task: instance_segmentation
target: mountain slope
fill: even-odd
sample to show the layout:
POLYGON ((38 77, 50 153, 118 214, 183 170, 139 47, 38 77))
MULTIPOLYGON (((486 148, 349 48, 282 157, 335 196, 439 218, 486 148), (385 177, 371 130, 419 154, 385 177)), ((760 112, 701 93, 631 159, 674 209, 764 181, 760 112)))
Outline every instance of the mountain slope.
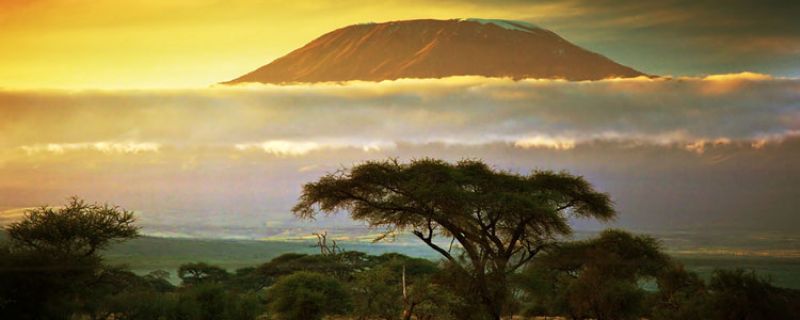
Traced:
POLYGON ((619 64, 605 57, 574 45, 552 32, 523 22, 502 20, 456 19, 452 20, 414 20, 354 25, 342 28, 326 34, 285 56, 227 83, 256 82, 271 83, 315 82, 356 80, 377 81, 404 78, 437 78, 460 75, 478 75, 491 77, 532 78, 561 78, 569 80, 595 80, 613 77, 633 77, 645 74, 619 64))

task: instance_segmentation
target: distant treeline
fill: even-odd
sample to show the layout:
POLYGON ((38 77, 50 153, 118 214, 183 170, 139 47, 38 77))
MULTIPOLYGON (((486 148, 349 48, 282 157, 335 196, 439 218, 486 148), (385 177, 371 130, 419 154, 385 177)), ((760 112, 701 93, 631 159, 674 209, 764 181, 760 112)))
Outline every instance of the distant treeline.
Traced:
MULTIPOLYGON (((169 271, 155 271, 143 276, 103 262, 96 250, 110 242, 135 236, 136 229, 126 212, 113 207, 90 205, 75 199, 62 210, 42 209, 29 215, 28 219, 9 228, 10 241, 0 252, 0 313, 3 319, 286 319, 320 319, 326 316, 338 316, 343 319, 484 319, 488 317, 470 282, 461 277, 447 261, 436 262, 397 254, 369 255, 361 252, 343 251, 320 236, 320 254, 285 254, 260 265, 231 271, 201 262, 182 265, 176 272, 182 283, 178 287, 167 281, 169 271)), ((657 242, 649 237, 609 229, 592 239, 562 243, 546 250, 523 269, 511 276, 506 313, 527 316, 559 316, 575 319, 791 319, 800 315, 800 292, 775 287, 752 272, 740 270, 717 270, 709 282, 704 282, 662 253, 657 242), (656 290, 645 290, 644 282, 656 283, 656 290)))
POLYGON ((285 254, 257 266, 239 269, 232 273, 220 267, 201 262, 185 264, 176 269, 181 285, 170 284, 168 271, 155 271, 141 277, 122 267, 108 265, 99 253, 110 244, 139 236, 133 213, 115 206, 87 203, 74 197, 64 207, 43 207, 27 211, 24 219, 7 227, 8 241, 0 250, 0 319, 105 319, 224 320, 253 319, 299 320, 338 319, 497 320, 514 316, 531 317, 542 316, 575 319, 800 319, 800 291, 775 287, 768 281, 747 270, 716 270, 707 283, 665 254, 655 238, 609 229, 590 239, 575 241, 563 240, 571 231, 568 215, 607 221, 616 215, 608 196, 594 190, 583 178, 560 172, 538 171, 526 176, 494 170, 479 161, 463 161, 453 164, 427 158, 406 164, 395 161, 369 162, 345 171, 335 172, 305 186, 294 213, 305 219, 320 213, 350 212, 353 219, 366 221, 372 226, 389 228, 385 236, 402 231, 410 232, 442 256, 440 262, 394 254, 371 255, 342 249, 325 234, 317 234, 319 254, 285 254), (444 246, 438 237, 451 240, 444 246))

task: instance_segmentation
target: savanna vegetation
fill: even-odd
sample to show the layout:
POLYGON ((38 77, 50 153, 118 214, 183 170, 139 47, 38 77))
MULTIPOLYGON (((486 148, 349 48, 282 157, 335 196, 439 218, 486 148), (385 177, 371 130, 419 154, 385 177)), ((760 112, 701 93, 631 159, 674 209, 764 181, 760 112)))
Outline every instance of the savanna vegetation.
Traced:
POLYGON ((800 319, 800 291, 779 288, 753 272, 740 269, 715 271, 707 282, 667 255, 653 237, 609 229, 592 238, 578 241, 570 240, 570 218, 608 220, 616 216, 611 200, 580 177, 561 172, 537 171, 525 176, 496 170, 479 161, 447 162, 425 159, 404 164, 393 160, 370 162, 331 174, 304 186, 302 196, 292 211, 301 218, 312 219, 319 214, 350 213, 353 218, 385 231, 384 237, 408 231, 440 255, 438 260, 416 258, 394 253, 376 255, 344 250, 324 234, 318 234, 318 254, 287 253, 253 266, 230 270, 205 262, 185 263, 176 270, 161 270, 142 275, 108 263, 100 253, 110 244, 135 238, 140 234, 132 212, 114 206, 88 203, 75 197, 62 207, 43 207, 30 210, 22 221, 7 226, 8 239, 0 249, 0 319, 311 319, 454 319, 475 320, 541 316, 574 319, 800 319), (167 280, 172 272, 180 279, 179 285, 167 280))

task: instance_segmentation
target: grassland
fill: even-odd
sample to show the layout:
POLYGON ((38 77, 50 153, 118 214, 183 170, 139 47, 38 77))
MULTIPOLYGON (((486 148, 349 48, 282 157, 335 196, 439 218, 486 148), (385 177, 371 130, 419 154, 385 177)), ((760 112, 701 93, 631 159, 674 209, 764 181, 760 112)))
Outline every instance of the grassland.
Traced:
MULTIPOLYGON (((727 269, 740 268, 751 269, 771 279, 776 286, 800 289, 800 249, 798 239, 781 235, 749 235, 745 233, 730 233, 712 234, 706 233, 653 233, 657 238, 661 239, 666 251, 688 268, 707 279, 714 269, 727 269)), ((171 280, 177 284, 176 270, 182 264, 201 261, 211 263, 232 270, 243 267, 256 266, 282 254, 292 252, 313 254, 318 251, 311 240, 236 240, 214 239, 168 238, 147 236, 111 246, 102 254, 111 264, 125 265, 135 272, 142 274, 155 270, 164 270, 170 272, 171 280)), ((439 259, 436 253, 411 239, 391 243, 373 243, 361 241, 340 241, 340 245, 347 250, 379 254, 389 252, 398 252, 411 256, 439 259)), ((592 233, 578 233, 577 238, 590 237, 592 233)), ((0 231, 0 243, 6 235, 0 231)))
MULTIPOLYGON (((104 256, 113 264, 124 264, 139 274, 159 269, 171 272, 172 280, 177 282, 175 271, 182 263, 203 261, 218 265, 230 270, 250 266, 256 266, 284 253, 292 252, 309 253, 317 252, 313 241, 239 240, 160 238, 153 237, 144 237, 115 245, 104 252, 104 256)), ((708 254, 706 250, 687 250, 685 245, 678 250, 671 250, 667 247, 668 252, 673 251, 672 255, 692 270, 707 278, 715 268, 743 268, 752 269, 761 274, 771 278, 777 286, 800 289, 800 257, 729 254, 708 254)), ((438 258, 434 252, 420 245, 411 245, 407 243, 382 243, 374 244, 366 242, 344 241, 340 245, 347 250, 361 251, 373 254, 379 254, 387 252, 398 252, 409 255, 434 259, 438 258)), ((735 252, 731 250, 722 252, 735 252)))

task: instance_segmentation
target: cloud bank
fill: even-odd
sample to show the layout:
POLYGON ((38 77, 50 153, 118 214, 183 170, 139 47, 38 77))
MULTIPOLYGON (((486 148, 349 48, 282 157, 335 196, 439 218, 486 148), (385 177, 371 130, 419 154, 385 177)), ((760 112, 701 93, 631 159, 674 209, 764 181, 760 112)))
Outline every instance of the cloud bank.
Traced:
POLYGON ((501 168, 522 172, 537 168, 567 170, 584 175, 615 199, 622 214, 618 223, 626 227, 661 228, 708 223, 732 226, 748 225, 755 216, 766 227, 781 227, 797 219, 799 170, 795 164, 800 158, 800 80, 746 73, 692 78, 642 78, 579 82, 461 77, 426 80, 402 80, 377 83, 358 82, 287 86, 260 85, 182 90, 72 91, 0 91, 0 209, 59 203, 72 194, 112 202, 140 210, 148 223, 184 225, 196 223, 262 225, 266 221, 291 221, 288 211, 304 183, 326 172, 369 159, 396 157, 403 159, 428 156, 448 159, 481 158, 501 168))
POLYGON ((229 145, 238 149, 252 149, 246 146, 282 144, 295 151, 313 149, 310 145, 379 146, 395 142, 472 144, 507 142, 521 146, 553 146, 558 148, 594 140, 628 140, 641 143, 696 143, 704 141, 780 140, 800 131, 800 80, 775 78, 757 74, 743 73, 699 78, 649 79, 645 78, 579 82, 532 80, 489 79, 478 77, 457 77, 438 80, 404 80, 375 83, 360 82, 299 86, 278 86, 220 87, 205 89, 170 91, 104 91, 0 92, 0 127, 4 134, 0 142, 4 148, 49 144, 126 143, 133 141, 181 146, 229 145))

